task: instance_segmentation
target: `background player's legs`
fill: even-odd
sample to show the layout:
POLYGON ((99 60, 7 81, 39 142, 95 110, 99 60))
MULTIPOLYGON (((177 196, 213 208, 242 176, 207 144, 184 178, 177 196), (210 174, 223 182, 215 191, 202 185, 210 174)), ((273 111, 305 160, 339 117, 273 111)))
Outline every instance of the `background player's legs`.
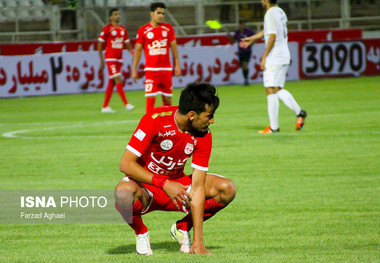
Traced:
POLYGON ((142 190, 144 189, 134 181, 130 179, 124 179, 116 186, 115 193, 115 206, 124 219, 134 230, 136 235, 146 234, 149 231, 143 222, 141 217, 141 213, 143 209, 147 207, 149 203, 149 196, 146 191, 142 190))
POLYGON ((249 73, 248 62, 250 61, 242 61, 241 65, 244 79, 244 84, 247 85, 248 85, 248 77, 249 73))
POLYGON ((157 85, 157 89, 158 93, 162 95, 162 102, 163 106, 171 106, 172 104, 172 72, 170 71, 162 71, 159 76, 158 78, 157 85))
POLYGON ((279 87, 281 87, 279 91, 277 92, 279 99, 281 99, 287 107, 291 109, 296 115, 297 116, 301 113, 301 109, 297 102, 295 100, 291 93, 290 94, 287 90, 283 89, 285 83, 286 75, 289 65, 282 65, 279 69, 275 77, 277 81, 279 87))
POLYGON ((248 82, 249 68, 248 66, 251 55, 251 53, 241 53, 240 55, 239 53, 239 58, 240 66, 241 66, 244 79, 244 85, 248 85, 249 84, 248 82))
POLYGON ((114 79, 116 84, 116 88, 119 95, 124 104, 125 107, 128 103, 127 99, 125 95, 125 93, 123 89, 122 81, 121 76, 116 76, 114 79))
POLYGON ((298 104, 294 98, 291 93, 284 89, 280 89, 277 93, 280 100, 281 99, 284 103, 284 104, 294 112, 297 116, 299 115, 301 111, 301 107, 298 104))
MULTIPOLYGON (((206 194, 206 198, 204 212, 204 221, 209 219, 219 211, 227 206, 234 199, 236 192, 236 188, 232 180, 215 174, 207 174, 205 185, 206 194)), ((187 214, 183 219, 177 221, 177 229, 184 231, 190 231, 193 225, 191 214, 187 214)))
POLYGON ((269 126, 263 130, 259 131, 259 133, 266 134, 279 131, 278 115, 279 107, 279 100, 277 92, 284 86, 288 65, 271 64, 267 62, 265 65, 265 69, 263 73, 264 86, 266 89, 268 116, 269 116, 270 126, 269 126))
POLYGON ((268 107, 268 113, 270 124, 270 128, 273 130, 278 130, 279 128, 278 117, 279 107, 279 103, 277 91, 279 90, 279 88, 269 87, 267 87, 266 90, 267 99, 268 107))
POLYGON ((172 105, 172 101, 171 97, 163 95, 162 94, 162 98, 163 106, 170 106, 172 105))
POLYGON ((111 98, 113 91, 114 82, 113 79, 110 78, 108 81, 108 83, 105 93, 105 97, 103 105, 103 109, 104 108, 108 107, 109 102, 111 98))
POLYGON ((146 97, 146 111, 147 113, 154 109, 155 105, 156 97, 154 96, 148 96, 150 97, 146 97))
POLYGON ((145 74, 145 86, 146 106, 146 113, 147 113, 154 109, 156 100, 157 90, 157 78, 160 76, 156 73, 158 72, 146 71, 145 74))

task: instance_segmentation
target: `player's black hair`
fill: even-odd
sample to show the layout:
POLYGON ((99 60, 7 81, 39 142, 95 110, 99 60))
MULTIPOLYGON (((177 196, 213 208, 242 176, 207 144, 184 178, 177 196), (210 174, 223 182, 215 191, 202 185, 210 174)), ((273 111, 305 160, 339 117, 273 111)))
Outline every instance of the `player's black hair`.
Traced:
POLYGON ((195 111, 198 115, 206 110, 206 104, 213 107, 213 111, 215 112, 219 105, 219 98, 216 94, 216 88, 212 84, 208 83, 200 83, 194 82, 190 83, 182 90, 179 102, 179 112, 184 115, 191 111, 195 111))
POLYGON ((118 8, 112 8, 109 12, 109 17, 111 17, 113 13, 113 12, 118 11, 119 11, 118 8))
POLYGON ((157 8, 161 8, 166 9, 166 5, 164 3, 160 2, 153 2, 155 3, 151 3, 150 9, 153 13, 157 8))
POLYGON ((277 0, 269 0, 269 3, 274 5, 277 4, 277 0))

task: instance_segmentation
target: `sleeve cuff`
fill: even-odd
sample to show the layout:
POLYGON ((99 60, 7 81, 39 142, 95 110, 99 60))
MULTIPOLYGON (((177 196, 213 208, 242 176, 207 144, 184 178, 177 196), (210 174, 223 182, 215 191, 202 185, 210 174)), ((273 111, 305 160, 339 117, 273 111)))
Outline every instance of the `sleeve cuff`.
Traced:
POLYGON ((126 149, 130 151, 136 155, 136 156, 140 157, 143 155, 141 153, 129 145, 127 145, 126 149))
POLYGON ((101 38, 98 38, 98 41, 103 42, 105 42, 105 40, 101 38))
POLYGON ((191 166, 193 168, 199 170, 208 172, 206 171, 208 171, 208 167, 204 167, 196 165, 197 164, 192 163, 191 166))
POLYGON ((128 39, 123 42, 125 43, 129 43, 130 41, 130 39, 128 39))

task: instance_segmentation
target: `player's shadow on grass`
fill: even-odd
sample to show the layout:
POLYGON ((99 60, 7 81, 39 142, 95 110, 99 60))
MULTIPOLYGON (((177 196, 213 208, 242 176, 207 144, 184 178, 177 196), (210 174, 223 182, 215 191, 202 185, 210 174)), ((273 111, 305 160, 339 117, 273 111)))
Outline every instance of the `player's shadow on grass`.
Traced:
MULTIPOLYGON (((172 252, 175 251, 179 251, 179 246, 180 245, 175 242, 159 242, 155 243, 151 243, 152 250, 154 251, 156 250, 172 252)), ((136 253, 136 245, 134 244, 131 244, 127 245, 119 246, 115 248, 111 248, 106 251, 107 254, 125 254, 136 253)), ((222 248, 221 246, 207 246, 207 249, 212 250, 216 250, 222 248)))

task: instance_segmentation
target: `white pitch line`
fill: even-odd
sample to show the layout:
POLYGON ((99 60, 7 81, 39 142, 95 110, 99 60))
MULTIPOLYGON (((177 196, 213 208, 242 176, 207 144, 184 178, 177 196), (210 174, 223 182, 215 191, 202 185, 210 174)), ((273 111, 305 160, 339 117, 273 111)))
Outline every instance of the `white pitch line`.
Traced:
MULTIPOLYGON (((139 121, 137 120, 125 120, 123 121, 110 121, 100 122, 90 123, 78 122, 78 123, 74 125, 62 126, 57 126, 41 128, 33 129, 26 129, 7 132, 3 133, 2 137, 8 138, 27 139, 52 139, 50 138, 59 139, 65 139, 75 137, 73 136, 45 136, 47 137, 39 136, 19 136, 19 134, 22 134, 30 132, 46 130, 64 129, 71 128, 81 127, 92 126, 97 126, 106 124, 123 123, 135 123, 139 121)), ((89 135, 91 136, 78 136, 78 138, 89 138, 94 137, 92 138, 107 137, 111 137, 109 136, 93 136, 89 135)))

